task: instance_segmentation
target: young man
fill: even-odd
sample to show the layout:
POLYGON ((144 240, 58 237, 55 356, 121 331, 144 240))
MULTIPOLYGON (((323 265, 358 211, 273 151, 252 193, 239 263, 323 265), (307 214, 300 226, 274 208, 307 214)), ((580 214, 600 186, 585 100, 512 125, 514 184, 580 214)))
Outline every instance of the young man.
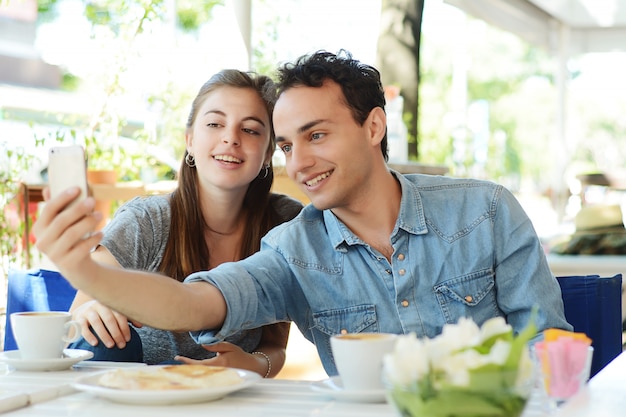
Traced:
POLYGON ((73 285, 127 316, 148 325, 169 330, 190 330, 199 343, 213 343, 236 331, 287 320, 295 321, 305 336, 316 345, 327 374, 337 374, 328 342, 331 335, 346 332, 414 332, 419 336, 435 337, 445 325, 467 315, 480 324, 493 316, 504 316, 517 332, 527 325, 534 307, 539 308, 536 323, 540 331, 550 327, 572 330, 564 317, 560 289, 547 264, 540 242, 526 214, 510 192, 492 182, 417 175, 404 176, 389 170, 386 164, 386 122, 383 90, 377 70, 352 59, 348 53, 319 52, 280 68, 279 98, 273 111, 277 142, 285 154, 288 175, 313 201, 297 218, 270 231, 263 241, 261 251, 246 259, 189 276, 184 284, 149 273, 110 269, 91 260, 88 250, 100 241, 99 233, 85 240, 79 239, 92 229, 100 216, 92 212, 93 199, 62 212, 62 208, 77 195, 74 189, 47 203, 35 227, 38 248, 49 256, 73 285))

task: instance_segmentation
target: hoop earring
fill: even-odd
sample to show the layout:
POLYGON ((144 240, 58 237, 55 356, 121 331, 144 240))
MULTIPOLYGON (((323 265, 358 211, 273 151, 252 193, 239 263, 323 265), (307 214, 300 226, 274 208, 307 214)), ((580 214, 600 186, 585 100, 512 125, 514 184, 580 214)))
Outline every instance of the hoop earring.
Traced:
POLYGON ((269 171, 270 164, 266 164, 264 167, 263 176, 260 175, 260 173, 259 173, 259 177, 260 179, 264 179, 267 178, 269 171))
POLYGON ((193 168, 196 166, 194 156, 188 153, 185 157, 185 162, 188 167, 193 168))

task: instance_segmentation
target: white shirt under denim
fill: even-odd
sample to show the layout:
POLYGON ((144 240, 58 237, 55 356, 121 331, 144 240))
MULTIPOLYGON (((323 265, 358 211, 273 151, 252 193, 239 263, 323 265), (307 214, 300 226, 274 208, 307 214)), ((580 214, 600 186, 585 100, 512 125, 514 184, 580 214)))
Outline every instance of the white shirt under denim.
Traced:
POLYGON ((514 196, 502 186, 486 181, 419 175, 401 175, 394 172, 403 189, 400 212, 390 239, 394 250, 391 262, 356 236, 330 210, 320 211, 309 205, 293 221, 277 226, 263 239, 261 251, 240 262, 225 264, 208 272, 199 272, 188 277, 187 281, 207 280, 218 287, 224 295, 228 306, 228 313, 222 329, 191 332, 199 343, 214 343, 232 333, 278 321, 293 320, 308 340, 316 344, 323 365, 328 375, 337 375, 328 338, 343 331, 409 333, 431 337, 439 334, 444 324, 456 322, 462 316, 471 317, 479 324, 494 316, 504 316, 517 332, 528 324, 533 306, 538 307, 537 325, 540 331, 552 327, 572 330, 564 316, 560 287, 550 271, 541 244, 529 219, 514 196))

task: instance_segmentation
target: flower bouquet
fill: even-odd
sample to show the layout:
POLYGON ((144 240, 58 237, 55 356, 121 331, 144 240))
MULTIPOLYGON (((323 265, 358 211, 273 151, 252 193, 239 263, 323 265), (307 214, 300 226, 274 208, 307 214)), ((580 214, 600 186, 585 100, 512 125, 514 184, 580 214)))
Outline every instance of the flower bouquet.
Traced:
POLYGON ((488 320, 480 327, 470 319, 462 318, 457 324, 445 325, 440 335, 432 339, 418 339, 414 334, 399 336, 394 351, 385 356, 383 373, 389 400, 403 417, 447 417, 451 416, 514 417, 521 415, 533 387, 533 366, 527 345, 530 339, 536 335, 536 327, 532 324, 517 336, 503 318, 499 317, 488 320))

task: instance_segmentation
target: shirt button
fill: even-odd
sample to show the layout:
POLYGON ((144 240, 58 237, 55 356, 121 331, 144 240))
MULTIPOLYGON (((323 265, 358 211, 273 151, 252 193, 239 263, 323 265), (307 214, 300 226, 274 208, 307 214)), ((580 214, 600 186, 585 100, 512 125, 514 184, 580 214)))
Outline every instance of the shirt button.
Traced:
POLYGON ((468 295, 464 297, 464 300, 469 303, 471 303, 473 301, 473 297, 470 295, 468 295))
POLYGON ((392 271, 390 269, 386 269, 385 272, 390 275, 391 273, 392 275, 392 271))
POLYGON ((401 261, 405 259, 405 255, 403 254, 399 254, 397 258, 397 259, 401 261))
POLYGON ((345 335, 346 334, 349 332, 345 329, 341 329, 340 333, 345 335))
POLYGON ((405 269, 401 269, 398 271, 401 276, 405 275, 406 271, 405 269))
POLYGON ((409 303, 407 300, 403 300, 401 303, 402 306, 404 307, 408 307, 409 303))

